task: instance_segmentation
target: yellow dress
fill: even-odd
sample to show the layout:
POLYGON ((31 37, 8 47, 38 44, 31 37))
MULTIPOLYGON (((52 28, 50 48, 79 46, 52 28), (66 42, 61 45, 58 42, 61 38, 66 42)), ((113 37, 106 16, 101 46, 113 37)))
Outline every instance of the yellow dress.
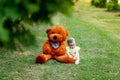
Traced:
POLYGON ((67 55, 76 59, 77 55, 79 57, 80 46, 79 48, 79 46, 75 46, 72 50, 71 48, 67 46, 66 48, 67 52, 67 55))

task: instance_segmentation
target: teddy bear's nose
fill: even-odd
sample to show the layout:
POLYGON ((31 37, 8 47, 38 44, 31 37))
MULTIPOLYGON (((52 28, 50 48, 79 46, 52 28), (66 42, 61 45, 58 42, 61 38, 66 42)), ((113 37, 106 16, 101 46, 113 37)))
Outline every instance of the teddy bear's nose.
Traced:
POLYGON ((56 41, 57 37, 58 36, 53 36, 53 40, 54 38, 56 41))

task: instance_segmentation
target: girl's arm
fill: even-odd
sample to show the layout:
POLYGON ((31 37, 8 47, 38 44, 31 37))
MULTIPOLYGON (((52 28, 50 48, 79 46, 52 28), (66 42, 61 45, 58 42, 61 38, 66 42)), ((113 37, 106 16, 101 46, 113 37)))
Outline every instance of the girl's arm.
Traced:
POLYGON ((76 53, 75 58, 79 59, 80 49, 80 47, 77 47, 76 49, 76 53))
POLYGON ((76 51, 76 56, 75 56, 78 60, 79 58, 79 51, 76 51))
POLYGON ((69 57, 72 57, 69 52, 69 50, 70 49, 66 48, 66 52, 69 57))

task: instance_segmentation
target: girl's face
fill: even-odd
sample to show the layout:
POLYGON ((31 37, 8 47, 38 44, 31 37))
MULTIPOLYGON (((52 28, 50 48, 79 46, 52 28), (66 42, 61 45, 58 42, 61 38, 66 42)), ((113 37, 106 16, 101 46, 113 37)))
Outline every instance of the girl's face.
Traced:
POLYGON ((72 50, 75 46, 75 43, 71 42, 73 43, 68 43, 68 45, 72 50))

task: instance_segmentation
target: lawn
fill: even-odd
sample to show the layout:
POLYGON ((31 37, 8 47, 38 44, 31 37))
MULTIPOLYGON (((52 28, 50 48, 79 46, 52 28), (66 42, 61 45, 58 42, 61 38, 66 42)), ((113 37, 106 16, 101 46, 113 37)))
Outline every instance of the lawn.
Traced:
POLYGON ((66 17, 61 14, 59 14, 55 15, 52 19, 53 23, 52 25, 50 24, 44 25, 46 24, 34 25, 35 26, 39 26, 39 30, 38 27, 33 27, 33 30, 37 37, 37 42, 38 40, 39 47, 37 47, 31 46, 30 49, 24 52, 15 51, 13 52, 8 51, 5 49, 0 49, 0 80, 120 80, 120 17, 118 17, 119 13, 117 12, 107 12, 105 8, 101 9, 102 8, 96 8, 85 2, 79 2, 75 4, 75 11, 71 17, 66 17), (64 26, 69 32, 69 36, 71 36, 75 38, 77 43, 77 45, 81 47, 81 55, 80 53, 81 64, 77 65, 73 64, 66 64, 58 62, 54 60, 50 60, 44 64, 36 64, 34 60, 36 56, 40 53, 42 53, 42 46, 44 42, 47 38, 45 31, 47 28, 58 24, 64 26))

